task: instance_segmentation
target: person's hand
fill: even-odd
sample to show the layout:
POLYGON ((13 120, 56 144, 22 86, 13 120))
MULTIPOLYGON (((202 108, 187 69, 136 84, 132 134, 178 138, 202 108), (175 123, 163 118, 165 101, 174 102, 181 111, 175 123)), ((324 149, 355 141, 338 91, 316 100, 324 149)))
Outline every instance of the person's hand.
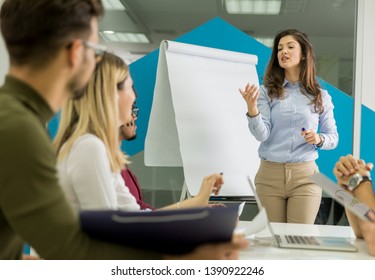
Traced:
POLYGON ((211 208, 222 207, 226 207, 226 205, 222 203, 220 203, 214 202, 216 203, 212 203, 208 204, 208 207, 211 208))
POLYGON ((314 144, 316 145, 320 143, 321 142, 321 138, 320 138, 319 134, 314 131, 310 129, 305 129, 307 130, 301 130, 301 134, 304 138, 307 143, 310 144, 314 144))
POLYGON ((370 211, 368 214, 368 217, 372 220, 369 222, 362 222, 360 225, 362 233, 368 247, 369 253, 370 255, 375 256, 375 213, 370 211))
POLYGON ((354 173, 358 173, 363 176, 369 176, 370 172, 373 168, 373 164, 371 163, 366 163, 362 160, 357 159, 353 157, 353 156, 349 154, 350 155, 340 157, 339 161, 337 162, 336 163, 333 172, 336 178, 339 185, 347 185, 349 179, 354 173))
POLYGON ((223 175, 221 174, 216 173, 205 177, 203 180, 201 187, 198 194, 193 198, 197 200, 199 200, 198 204, 203 205, 207 205, 209 200, 209 198, 212 193, 216 195, 219 194, 221 187, 224 182, 223 177, 223 175))
POLYGON ((248 83, 245 88, 244 90, 240 89, 239 90, 242 96, 246 102, 247 103, 248 111, 248 115, 251 116, 255 116, 259 114, 259 112, 257 106, 257 101, 259 94, 259 88, 252 84, 251 85, 248 83))
POLYGON ((201 245, 197 247, 191 252, 186 254, 180 255, 169 255, 165 256, 166 259, 195 260, 234 260, 238 259, 239 250, 247 248, 249 244, 247 240, 245 239, 243 235, 235 234, 233 237, 231 242, 219 243, 212 243, 201 245))

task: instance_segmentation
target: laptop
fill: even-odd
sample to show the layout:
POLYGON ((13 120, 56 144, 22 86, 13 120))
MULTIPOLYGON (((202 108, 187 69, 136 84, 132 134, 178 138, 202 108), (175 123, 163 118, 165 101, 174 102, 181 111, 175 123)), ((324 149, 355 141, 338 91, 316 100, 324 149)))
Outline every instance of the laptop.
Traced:
MULTIPOLYGON (((338 251, 357 252, 358 250, 348 239, 340 237, 316 236, 288 234, 289 235, 279 234, 275 234, 271 224, 268 219, 266 214, 263 219, 266 219, 266 223, 269 230, 274 240, 275 245, 280 248, 301 249, 321 250, 332 251, 338 251)), ((255 187, 250 176, 247 176, 248 182, 253 192, 260 212, 265 210, 255 190, 255 187)))

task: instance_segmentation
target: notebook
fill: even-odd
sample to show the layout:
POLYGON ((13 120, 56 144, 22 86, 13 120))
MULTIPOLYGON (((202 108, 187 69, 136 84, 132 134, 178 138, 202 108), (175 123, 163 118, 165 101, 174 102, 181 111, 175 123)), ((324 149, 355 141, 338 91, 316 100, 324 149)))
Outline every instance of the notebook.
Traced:
MULTIPOLYGON (((323 250, 342 251, 355 252, 359 250, 347 239, 340 237, 313 236, 303 235, 296 235, 292 234, 288 235, 279 234, 275 234, 271 224, 268 219, 266 214, 262 216, 266 219, 266 222, 269 230, 274 240, 277 247, 282 248, 302 249, 323 250)), ((259 198, 255 190, 254 185, 250 176, 247 176, 248 182, 253 192, 260 212, 265 210, 261 203, 259 198)))
POLYGON ((147 211, 135 212, 127 212, 118 210, 84 211, 80 211, 80 220, 82 228, 87 234, 94 238, 111 242, 168 254, 177 254, 186 253, 192 250, 197 246, 204 243, 223 242, 231 241, 233 232, 238 220, 239 209, 237 205, 228 205, 225 207, 213 207, 172 210, 147 211))
POLYGON ((347 208, 359 218, 365 221, 370 221, 368 214, 370 211, 375 212, 373 210, 363 203, 357 200, 350 192, 346 191, 337 184, 335 183, 326 176, 320 173, 318 173, 311 176, 311 179, 315 182, 328 194, 338 202, 342 205, 347 208))

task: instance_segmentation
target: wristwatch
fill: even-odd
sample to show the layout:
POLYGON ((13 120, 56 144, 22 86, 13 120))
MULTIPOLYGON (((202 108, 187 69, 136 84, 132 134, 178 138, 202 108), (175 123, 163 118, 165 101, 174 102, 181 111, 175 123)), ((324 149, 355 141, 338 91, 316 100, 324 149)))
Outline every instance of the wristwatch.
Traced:
POLYGON ((318 134, 320 139, 320 141, 316 146, 320 148, 323 146, 325 139, 325 138, 322 134, 318 134))
POLYGON ((354 189, 358 187, 362 182, 368 181, 372 182, 372 180, 370 176, 362 176, 362 175, 358 173, 354 173, 349 179, 347 187, 349 191, 354 191, 354 189))

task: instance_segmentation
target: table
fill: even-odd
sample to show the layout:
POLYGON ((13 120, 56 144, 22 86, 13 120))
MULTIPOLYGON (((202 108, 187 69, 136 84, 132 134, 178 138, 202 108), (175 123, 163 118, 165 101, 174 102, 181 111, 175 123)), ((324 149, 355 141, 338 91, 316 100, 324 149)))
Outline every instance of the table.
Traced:
MULTIPOLYGON (((358 252, 346 252, 330 251, 316 250, 294 249, 288 249, 275 247, 269 230, 266 228, 258 233, 250 237, 250 247, 240 252, 240 260, 302 260, 323 260, 327 259, 338 260, 375 260, 375 258, 369 255, 365 241, 360 239, 356 239, 351 227, 347 226, 315 225, 284 223, 271 223, 273 229, 276 234, 296 234, 320 236, 331 236, 344 237, 350 239, 354 245, 358 248, 358 252)), ((251 225, 251 221, 240 221, 237 228, 243 228, 251 225)))

